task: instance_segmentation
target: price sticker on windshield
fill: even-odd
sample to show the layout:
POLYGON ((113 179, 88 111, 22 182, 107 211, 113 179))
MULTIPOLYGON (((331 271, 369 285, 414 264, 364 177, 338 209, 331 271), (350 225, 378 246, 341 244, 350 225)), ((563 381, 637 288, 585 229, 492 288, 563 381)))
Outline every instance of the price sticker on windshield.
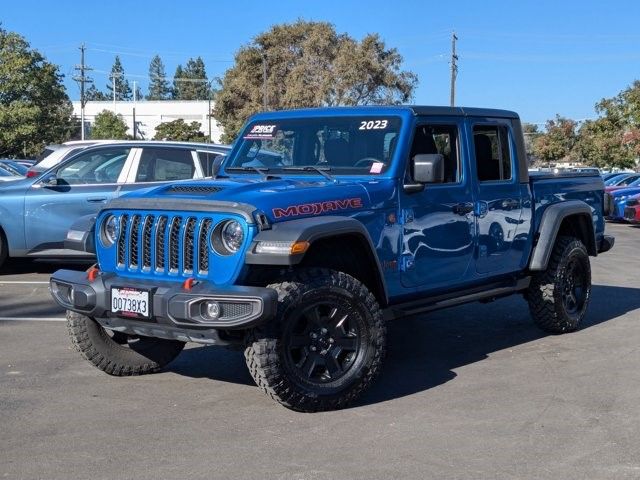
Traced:
POLYGON ((257 124, 252 126, 250 131, 244 136, 244 139, 270 139, 274 137, 276 130, 277 125, 273 124, 257 124))

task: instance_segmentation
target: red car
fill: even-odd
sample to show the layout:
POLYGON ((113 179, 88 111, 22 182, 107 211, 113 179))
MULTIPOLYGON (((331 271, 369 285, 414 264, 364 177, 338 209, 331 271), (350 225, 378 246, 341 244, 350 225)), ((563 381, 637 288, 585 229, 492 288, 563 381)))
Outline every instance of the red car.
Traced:
POLYGON ((624 219, 632 223, 640 223, 640 195, 637 195, 626 201, 626 206, 624 210, 624 219))

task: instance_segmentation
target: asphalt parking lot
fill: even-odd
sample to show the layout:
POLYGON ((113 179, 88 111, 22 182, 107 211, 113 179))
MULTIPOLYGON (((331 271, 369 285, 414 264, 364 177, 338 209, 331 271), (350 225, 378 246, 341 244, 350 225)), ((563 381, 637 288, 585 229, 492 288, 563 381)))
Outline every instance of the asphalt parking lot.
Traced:
POLYGON ((0 477, 53 479, 176 478, 372 479, 389 478, 486 479, 490 478, 605 479, 640 479, 640 228, 608 224, 608 231, 618 238, 614 251, 593 260, 593 300, 582 330, 565 336, 546 336, 532 325, 524 300, 516 296, 488 304, 473 304, 389 324, 389 353, 382 377, 358 404, 346 410, 317 414, 293 413, 272 402, 257 389, 246 370, 241 352, 198 346, 185 350, 164 372, 146 377, 110 378, 87 363, 71 348, 61 310, 54 305, 47 292, 48 274, 61 266, 44 263, 13 264, 0 278, 0 477))

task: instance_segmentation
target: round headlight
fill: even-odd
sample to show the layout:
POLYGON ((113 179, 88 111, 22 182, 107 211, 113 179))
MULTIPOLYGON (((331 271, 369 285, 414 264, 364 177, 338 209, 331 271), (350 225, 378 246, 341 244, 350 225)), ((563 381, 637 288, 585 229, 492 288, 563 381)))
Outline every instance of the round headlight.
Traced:
POLYGON ((222 225, 220 233, 222 244, 229 253, 236 253, 240 248, 244 240, 244 232, 240 223, 234 220, 229 220, 222 225))
POLYGON ((118 227, 117 218, 113 215, 109 215, 105 220, 102 225, 102 238, 104 245, 108 247, 112 245, 116 242, 118 233, 118 227))

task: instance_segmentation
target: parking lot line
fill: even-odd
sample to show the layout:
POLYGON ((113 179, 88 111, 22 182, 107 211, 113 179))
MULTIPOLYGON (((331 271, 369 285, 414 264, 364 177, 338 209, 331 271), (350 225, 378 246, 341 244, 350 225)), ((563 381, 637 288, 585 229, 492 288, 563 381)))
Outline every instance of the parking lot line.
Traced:
POLYGON ((0 281, 0 285, 6 284, 10 285, 11 284, 49 284, 49 281, 0 281))
POLYGON ((8 322, 15 321, 17 322, 22 321, 31 322, 31 321, 35 322, 39 321, 48 322, 63 322, 67 319, 63 317, 46 317, 38 318, 8 317, 0 317, 0 322, 4 321, 8 322))

